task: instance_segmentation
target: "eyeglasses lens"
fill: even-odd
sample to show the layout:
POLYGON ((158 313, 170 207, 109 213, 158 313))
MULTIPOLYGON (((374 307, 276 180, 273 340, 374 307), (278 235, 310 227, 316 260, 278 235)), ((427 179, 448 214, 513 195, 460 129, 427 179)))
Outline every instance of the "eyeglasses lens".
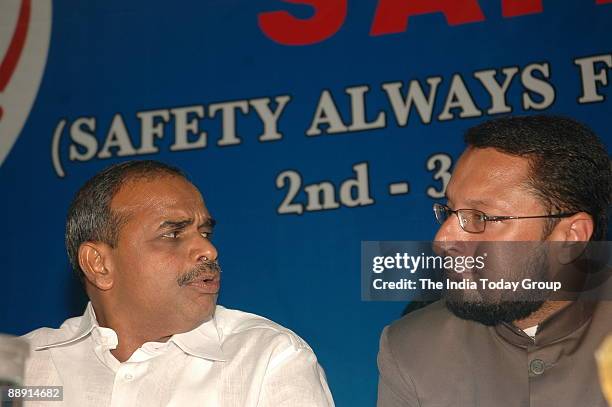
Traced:
POLYGON ((439 204, 434 204, 434 212, 437 222, 441 225, 447 220, 450 215, 450 213, 449 209, 439 204))
POLYGON ((482 212, 475 210, 461 210, 459 213, 459 218, 461 226, 465 231, 475 233, 479 233, 484 231, 485 222, 484 219, 484 215, 482 212))

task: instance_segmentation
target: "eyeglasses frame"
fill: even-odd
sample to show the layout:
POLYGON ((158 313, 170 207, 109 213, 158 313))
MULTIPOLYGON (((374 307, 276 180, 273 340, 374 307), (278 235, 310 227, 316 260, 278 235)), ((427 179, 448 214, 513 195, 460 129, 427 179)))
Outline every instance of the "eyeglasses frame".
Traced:
POLYGON ((452 209, 446 205, 435 202, 433 205, 434 215, 439 224, 440 223, 436 215, 436 207, 446 208, 449 212, 456 215, 461 229, 468 233, 472 233, 477 234, 485 232, 487 222, 492 221, 498 221, 520 219, 550 218, 566 218, 574 215, 578 212, 564 212, 557 214, 540 215, 522 216, 491 216, 479 210, 468 208, 452 209), (481 213, 484 222, 483 231, 475 232, 466 230, 462 224, 459 211, 465 211, 469 211, 481 213))

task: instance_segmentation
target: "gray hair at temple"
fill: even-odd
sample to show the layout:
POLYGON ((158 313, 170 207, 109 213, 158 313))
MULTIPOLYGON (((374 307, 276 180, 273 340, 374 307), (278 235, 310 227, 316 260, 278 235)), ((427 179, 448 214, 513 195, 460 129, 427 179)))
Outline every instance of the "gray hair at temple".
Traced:
MULTIPOLYGON (((534 116, 501 118, 486 122, 468 130, 465 136, 466 143, 471 147, 480 148, 490 147, 507 154, 524 157, 530 161, 530 170, 528 185, 538 198, 548 207, 549 211, 584 212, 590 214, 594 222, 594 229, 590 240, 605 240, 612 189, 612 172, 608 153, 602 142, 594 132, 584 125, 572 119, 558 116, 538 115, 534 116)), ((559 220, 550 218, 547 228, 550 233, 559 220)))
POLYGON ((68 210, 65 234, 65 241, 68 257, 74 273, 83 281, 84 275, 79 265, 78 254, 80 245, 88 241, 105 243, 115 248, 121 227, 127 219, 125 215, 121 215, 113 212, 110 206, 113 198, 124 184, 128 182, 140 179, 154 179, 165 176, 175 176, 187 179, 186 175, 178 168, 154 160, 144 160, 140 161, 128 161, 113 165, 105 169, 86 182, 75 195, 68 210))

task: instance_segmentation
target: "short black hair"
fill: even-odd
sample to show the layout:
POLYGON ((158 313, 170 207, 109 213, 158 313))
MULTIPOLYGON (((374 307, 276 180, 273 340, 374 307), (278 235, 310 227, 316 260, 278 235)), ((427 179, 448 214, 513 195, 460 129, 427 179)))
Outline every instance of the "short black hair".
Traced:
POLYGON ((107 167, 86 182, 75 195, 68 210, 65 234, 65 241, 68 257, 73 270, 78 277, 83 280, 84 274, 79 265, 78 252, 80 245, 87 241, 107 243, 113 248, 116 244, 121 226, 126 221, 125 216, 111 211, 111 202, 122 186, 129 182, 142 178, 149 179, 155 179, 162 176, 177 176, 188 180, 186 175, 179 169, 161 162, 152 160, 137 160, 124 162, 107 167))
POLYGON ((612 180, 612 173, 608 153, 602 142, 594 132, 584 125, 570 118, 558 116, 538 115, 519 117, 506 117, 485 122, 468 130, 465 136, 465 141, 470 147, 481 148, 490 147, 507 154, 528 158, 530 163, 529 186, 550 211, 585 212, 592 216, 594 223, 594 230, 590 240, 606 240, 607 213, 610 203, 612 180))

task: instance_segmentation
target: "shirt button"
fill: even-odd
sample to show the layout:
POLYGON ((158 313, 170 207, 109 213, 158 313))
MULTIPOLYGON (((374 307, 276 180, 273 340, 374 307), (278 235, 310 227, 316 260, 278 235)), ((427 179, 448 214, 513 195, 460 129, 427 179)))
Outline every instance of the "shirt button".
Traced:
POLYGON ((133 379, 133 375, 129 373, 128 373, 124 375, 124 378, 127 380, 131 380, 133 379))
POLYGON ((544 373, 545 367, 545 362, 540 359, 534 359, 530 362, 529 367, 529 372, 534 375, 540 375, 544 373))

